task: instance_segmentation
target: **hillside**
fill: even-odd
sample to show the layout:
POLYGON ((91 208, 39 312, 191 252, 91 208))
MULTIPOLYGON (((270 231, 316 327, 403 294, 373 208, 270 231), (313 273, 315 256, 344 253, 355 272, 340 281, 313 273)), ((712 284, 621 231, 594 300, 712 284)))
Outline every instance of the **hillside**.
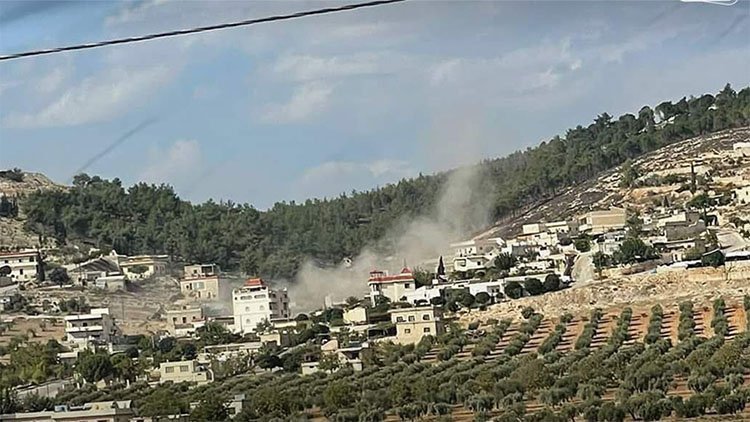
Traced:
POLYGON ((628 166, 639 169, 642 185, 629 188, 621 186, 623 168, 622 164, 574 186, 567 187, 554 197, 525 206, 512 217, 500 219, 492 228, 482 233, 481 237, 499 236, 508 237, 519 233, 523 224, 541 221, 552 221, 568 219, 591 210, 618 207, 630 208, 642 213, 655 205, 655 200, 662 201, 664 197, 673 204, 683 204, 692 197, 683 187, 687 180, 691 162, 696 166, 697 172, 709 172, 711 179, 705 182, 713 186, 730 186, 734 179, 750 174, 750 160, 725 161, 735 142, 750 142, 750 126, 735 129, 729 129, 680 141, 645 154, 628 162, 628 166), (666 180, 654 180, 671 173, 673 178, 666 180))
MULTIPOLYGON (((26 230, 51 243, 95 246, 103 249, 114 248, 121 254, 167 253, 188 261, 215 262, 228 269, 236 269, 270 278, 292 278, 306 259, 313 258, 322 265, 338 264, 344 257, 353 257, 368 246, 387 254, 400 252, 386 234, 400 224, 421 216, 447 213, 440 208, 441 199, 457 192, 447 190, 461 170, 406 180, 381 188, 332 199, 309 200, 302 204, 279 202, 267 211, 259 211, 248 205, 210 202, 194 205, 180 199, 170 187, 139 184, 125 189, 117 179, 110 181, 84 175, 76 176, 72 188, 66 191, 41 191, 21 198, 26 230)), ((538 205, 551 204, 549 209, 573 211, 578 207, 589 207, 606 197, 596 192, 587 193, 574 201, 570 201, 571 189, 598 185, 591 178, 645 154, 690 138, 750 125, 750 87, 736 92, 728 86, 716 95, 703 95, 643 108, 636 114, 626 114, 615 120, 605 112, 587 127, 579 126, 538 146, 502 158, 484 161, 470 169, 475 175, 470 182, 458 187, 464 198, 446 214, 448 222, 463 222, 451 231, 466 233, 482 229, 486 220, 465 217, 489 214, 491 221, 522 215, 552 216, 534 210, 538 205), (551 207, 564 202, 571 202, 572 208, 551 207)))
MULTIPOLYGON (((39 173, 17 173, 9 170, 8 172, 0 172, 0 198, 21 198, 39 192, 65 189, 65 187, 55 183, 44 175, 39 173)), ((0 249, 8 247, 19 248, 28 248, 37 246, 39 239, 32 231, 24 229, 25 216, 21 207, 7 215, 0 211, 0 249)))

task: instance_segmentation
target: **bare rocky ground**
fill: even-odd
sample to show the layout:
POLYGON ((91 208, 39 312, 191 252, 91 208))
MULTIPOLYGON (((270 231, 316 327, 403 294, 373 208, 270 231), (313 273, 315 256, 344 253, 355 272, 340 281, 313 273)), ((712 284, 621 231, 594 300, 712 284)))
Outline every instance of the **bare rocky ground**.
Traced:
POLYGON ((127 291, 107 292, 95 290, 47 288, 38 289, 32 293, 38 301, 44 298, 64 299, 84 297, 91 307, 108 307, 115 318, 118 326, 127 334, 143 334, 166 329, 166 324, 163 318, 164 311, 183 302, 184 298, 180 292, 177 280, 170 277, 162 277, 135 283, 133 291, 127 291))
MULTIPOLYGON (((531 204, 521 209, 519 213, 496 222, 495 226, 475 237, 482 238, 497 236, 509 237, 519 233, 523 224, 541 221, 556 221, 579 215, 591 210, 607 208, 613 206, 625 206, 639 209, 649 205, 652 197, 669 194, 676 204, 689 200, 689 195, 681 195, 676 192, 680 185, 648 187, 628 190, 619 187, 621 167, 618 166, 586 181, 561 191, 554 197, 531 204)), ((750 141, 750 127, 732 129, 690 139, 672 144, 638 158, 631 163, 640 169, 643 174, 656 173, 671 169, 689 169, 690 163, 695 162, 700 171, 701 167, 710 168, 713 177, 722 177, 746 175, 750 173, 750 159, 746 158, 742 160, 730 162, 725 155, 733 149, 733 143, 750 141)))
MULTIPOLYGON (((17 182, 4 178, 0 178, 0 196, 15 197, 22 197, 38 190, 66 189, 66 187, 55 183, 44 175, 39 173, 24 173, 24 178, 22 182, 17 182)), ((25 218, 22 213, 16 218, 4 218, 0 217, 0 248, 30 248, 38 246, 38 238, 34 235, 26 232, 23 228, 25 218)))
POLYGON ((727 300, 740 301, 744 294, 750 293, 750 280, 745 271, 732 270, 728 271, 723 268, 698 268, 688 270, 659 274, 644 274, 597 281, 578 287, 574 286, 557 292, 511 300, 490 306, 486 311, 473 311, 461 314, 458 320, 465 325, 473 321, 480 320, 509 318, 516 320, 521 318, 520 311, 528 305, 547 317, 553 318, 569 312, 575 315, 587 314, 595 308, 610 309, 620 309, 627 306, 642 308, 648 308, 658 303, 665 308, 678 305, 681 301, 690 300, 702 303, 708 303, 715 298, 723 297, 727 300))

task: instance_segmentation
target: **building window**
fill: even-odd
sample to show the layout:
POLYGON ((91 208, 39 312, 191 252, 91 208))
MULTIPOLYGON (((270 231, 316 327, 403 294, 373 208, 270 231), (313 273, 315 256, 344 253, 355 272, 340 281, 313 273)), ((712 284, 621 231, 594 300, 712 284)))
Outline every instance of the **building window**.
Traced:
POLYGON ((410 283, 405 283, 404 286, 405 289, 409 289, 410 287, 410 283))
POLYGON ((423 330, 424 333, 430 333, 431 330, 430 327, 425 327, 423 330))
POLYGON ((19 274, 22 275, 23 275, 23 269, 19 269, 19 274))
POLYGON ((396 319, 397 322, 405 322, 404 318, 400 316, 399 315, 396 319))
POLYGON ((173 373, 174 371, 174 367, 169 366, 165 368, 165 373, 173 373))
POLYGON ((415 320, 415 316, 413 315, 409 315, 408 317, 408 321, 410 322, 414 322, 415 320))
POLYGON ((411 329, 408 328, 404 330, 405 335, 406 334, 410 334, 411 333, 411 329))
POLYGON ((246 306, 245 309, 246 312, 250 312, 250 307, 248 306, 246 306))
POLYGON ((265 307, 262 305, 260 305, 259 308, 259 310, 263 311, 264 309, 265 311, 265 307))
POLYGON ((430 315, 428 314, 423 314, 422 319, 422 320, 426 321, 430 320, 430 315))
POLYGON ((180 368, 180 372, 187 372, 189 371, 189 367, 186 365, 181 365, 180 368))

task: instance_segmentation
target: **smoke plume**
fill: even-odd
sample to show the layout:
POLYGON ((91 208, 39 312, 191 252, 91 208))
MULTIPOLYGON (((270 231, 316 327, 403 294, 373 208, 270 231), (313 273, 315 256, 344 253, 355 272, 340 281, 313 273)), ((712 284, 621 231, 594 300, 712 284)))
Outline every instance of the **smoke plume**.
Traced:
POLYGON ((432 272, 440 255, 449 255, 449 243, 464 239, 479 228, 486 227, 489 222, 491 200, 483 184, 483 174, 481 165, 466 165, 478 161, 478 146, 483 140, 473 118, 457 119, 454 115, 451 120, 437 119, 438 122, 453 121, 447 127, 441 123, 436 124, 428 135, 426 149, 438 163, 461 166, 449 172, 433 210, 414 219, 398 221, 387 233, 384 239, 373 239, 373 244, 377 241, 391 246, 389 254, 378 253, 374 247, 367 247, 356 256, 333 267, 321 267, 312 260, 305 262, 293 283, 283 283, 282 287, 288 287, 292 309, 298 312, 321 308, 328 298, 337 303, 351 296, 362 297, 367 291, 368 273, 374 269, 387 270, 392 273, 399 271, 405 262, 411 267, 419 267, 432 272))

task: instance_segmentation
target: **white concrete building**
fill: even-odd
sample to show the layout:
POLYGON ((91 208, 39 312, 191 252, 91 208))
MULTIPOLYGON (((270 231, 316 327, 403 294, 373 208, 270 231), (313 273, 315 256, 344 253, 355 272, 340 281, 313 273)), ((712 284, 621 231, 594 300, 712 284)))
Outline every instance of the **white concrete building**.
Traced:
POLYGON ((234 327, 235 332, 244 333, 255 332, 258 324, 263 321, 271 321, 277 319, 286 319, 290 317, 289 302, 289 298, 286 289, 280 290, 271 289, 261 278, 247 279, 244 286, 233 290, 233 305, 234 327))
POLYGON ((122 271, 130 280, 148 278, 154 276, 166 275, 168 267, 169 255, 140 255, 138 256, 125 257, 119 259, 119 265, 122 271))
POLYGON ((84 345, 90 342, 102 344, 112 343, 118 332, 114 319, 110 316, 108 308, 93 308, 88 314, 70 315, 64 318, 65 324, 66 341, 77 344, 84 345))
POLYGON ((35 250, 29 250, 20 252, 0 253, 0 276, 5 272, 13 280, 17 282, 21 282, 37 280, 38 275, 42 273, 42 260, 39 251, 35 250))
POLYGON ((172 382, 176 383, 185 382, 193 382, 199 385, 207 384, 213 380, 213 375, 210 369, 195 360, 190 361, 180 361, 164 362, 160 364, 159 373, 159 383, 172 382))
POLYGON ((736 201, 741 204, 746 204, 750 203, 750 186, 744 186, 746 187, 737 188, 734 192, 736 201))
POLYGON ((369 273, 368 286, 370 293, 370 297, 373 305, 376 305, 378 296, 383 296, 387 298, 392 302, 396 302, 401 300, 401 298, 416 290, 416 282, 410 269, 405 266, 398 275, 389 275, 386 271, 374 270, 369 273))
POLYGON ((455 243, 451 245, 454 251, 453 262, 453 271, 473 271, 485 269, 493 265, 494 259, 499 255, 501 248, 505 246, 506 242, 500 238, 491 238, 487 239, 479 239, 455 243))

